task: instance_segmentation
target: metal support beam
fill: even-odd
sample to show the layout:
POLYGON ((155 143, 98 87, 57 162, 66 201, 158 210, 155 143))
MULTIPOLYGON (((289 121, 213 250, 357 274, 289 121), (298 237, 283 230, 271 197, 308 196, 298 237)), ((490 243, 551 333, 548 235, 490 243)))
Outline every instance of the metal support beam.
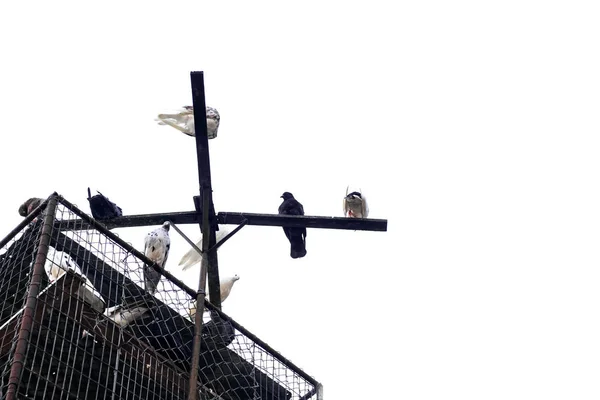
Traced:
MULTIPOLYGON (((191 72, 191 84, 193 100, 196 146, 198 162, 199 181, 200 189, 200 196, 202 203, 201 209, 196 198, 194 202, 197 212, 201 212, 204 218, 208 213, 208 230, 205 224, 206 219, 203 218, 202 234, 203 238, 203 248, 206 241, 208 246, 206 250, 212 248, 216 243, 216 236, 215 231, 218 227, 216 221, 213 201, 212 198, 212 189, 206 115, 205 93, 203 72, 191 72)), ((220 296, 220 284, 218 268, 218 261, 216 252, 208 252, 208 264, 207 268, 208 278, 208 290, 212 304, 220 309, 221 305, 220 296)))
POLYGON ((218 212, 217 219, 220 224, 238 224, 247 219, 248 225, 269 226, 304 227, 311 228, 336 229, 374 231, 387 231, 387 220, 381 219, 357 218, 335 217, 309 216, 298 216, 288 215, 223 212, 218 212))
POLYGON ((216 242, 215 228, 217 228, 213 204, 207 129, 205 96, 203 72, 191 72, 191 80, 194 114, 195 137, 198 165, 199 187, 201 204, 194 198, 197 216, 202 216, 201 230, 203 239, 202 248, 201 268, 196 303, 195 326, 188 398, 192 400, 196 400, 198 393, 198 374, 201 339, 206 283, 208 274, 208 283, 211 300, 216 307, 220 309, 220 287, 216 251, 208 251, 216 242))
MULTIPOLYGON (((217 224, 239 225, 247 219, 247 225, 262 226, 285 226, 327 229, 335 229, 369 231, 387 231, 387 220, 366 218, 366 219, 338 217, 314 216, 290 216, 274 214, 265 214, 230 212, 220 212, 215 215, 217 224)), ((98 221, 109 229, 144 226, 159 225, 168 220, 176 224, 199 224, 201 220, 200 216, 196 211, 135 215, 120 217, 108 220, 98 221)), ((82 226, 81 219, 59 222, 62 230, 77 229, 88 229, 82 226)))
POLYGON ((18 387, 20 382, 26 358, 26 355, 29 344, 29 337, 33 327, 37 301, 42 283, 42 277, 44 274, 44 267, 48 253, 50 240, 53 230, 53 225, 58 199, 56 191, 49 198, 47 202, 43 225, 40 235, 40 240, 34 262, 30 279, 30 283, 26 299, 25 307, 20 324, 11 366, 6 397, 7 400, 12 400, 17 398, 18 387))

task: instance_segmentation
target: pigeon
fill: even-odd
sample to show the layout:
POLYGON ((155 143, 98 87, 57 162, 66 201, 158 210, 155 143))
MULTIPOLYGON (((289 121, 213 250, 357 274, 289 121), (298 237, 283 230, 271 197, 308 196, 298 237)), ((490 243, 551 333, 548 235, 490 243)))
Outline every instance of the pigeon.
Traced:
POLYGON ((356 218, 367 218, 369 211, 366 198, 361 192, 354 191, 348 194, 348 186, 346 190, 346 195, 343 200, 343 208, 345 217, 356 218))
POLYGON ((44 201, 44 199, 35 197, 31 197, 33 198, 30 198, 22 204, 19 208, 19 213, 22 217, 26 217, 44 201))
MULTIPOLYGON (((195 137, 195 127, 193 111, 193 106, 185 106, 175 114, 159 114, 157 120, 159 125, 168 125, 190 136, 195 137)), ((207 133, 208 139, 213 139, 217 137, 218 128, 220 123, 220 116, 217 110, 214 108, 206 106, 207 133)))
POLYGON ((223 318, 215 311, 210 313, 210 319, 207 323, 203 324, 202 334, 202 345, 208 348, 225 347, 229 345, 235 338, 235 330, 230 321, 223 318))
MULTIPOLYGON (((305 247, 306 229, 305 227, 282 227, 291 245, 291 250, 290 254, 293 259, 304 257, 307 252, 305 247)), ((277 212, 281 215, 304 215, 303 205, 297 201, 292 194, 288 192, 284 192, 281 198, 284 199, 277 212)))
POLYGON ((127 326, 132 322, 144 315, 150 309, 139 304, 133 304, 126 307, 121 304, 121 305, 114 306, 106 309, 104 315, 123 328, 127 326))
POLYGON ((122 216, 122 209, 112 202, 98 191, 97 192, 98 194, 92 197, 90 189, 88 186, 88 199, 93 217, 98 220, 104 220, 122 216))
MULTIPOLYGON (((220 291, 221 303, 223 303, 228 297, 235 282, 241 278, 237 275, 227 277, 220 280, 220 291)), ((195 300, 189 310, 190 317, 193 321, 196 312, 197 304, 195 300)), ((207 312, 206 308, 204 312, 207 312)))
POLYGON ((70 269, 83 278, 83 284, 79 290, 79 296, 92 306, 96 311, 100 312, 104 311, 106 304, 101 295, 88 280, 86 276, 82 272, 78 264, 65 252, 55 250, 51 245, 48 250, 45 266, 45 271, 50 281, 53 282, 59 279, 66 271, 70 269))
MULTIPOLYGON (((183 272, 201 261, 201 255, 193 247, 180 259, 179 265, 183 272)), ((230 231, 228 228, 220 227, 219 231, 216 232, 216 243, 220 242, 230 231)), ((202 238, 200 238, 196 244, 199 249, 202 249, 202 238)))
MULTIPOLYGON (((145 256, 158 265, 160 268, 164 269, 168 256, 170 248, 170 241, 169 234, 170 222, 166 220, 161 227, 147 234, 145 241, 145 245, 144 252, 145 256)), ((144 265, 144 274, 146 289, 150 294, 154 294, 161 277, 161 274, 149 265, 144 265)))

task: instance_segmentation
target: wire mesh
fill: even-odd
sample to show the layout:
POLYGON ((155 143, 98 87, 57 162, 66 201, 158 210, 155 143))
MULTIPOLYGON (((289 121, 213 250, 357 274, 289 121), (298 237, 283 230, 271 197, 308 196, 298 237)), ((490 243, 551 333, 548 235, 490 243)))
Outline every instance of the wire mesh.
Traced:
MULTIPOLYGON (((37 218, 13 237, 0 251, 0 292, 3 301, 0 307, 0 356, 2 379, 0 399, 6 398, 8 378, 12 368, 21 371, 16 398, 50 399, 187 399, 194 334, 193 297, 184 288, 163 276, 154 295, 145 290, 143 268, 146 261, 131 246, 97 229, 80 217, 84 214, 69 203, 61 204, 60 199, 54 216, 39 294, 35 300, 35 306, 25 354, 16 354, 15 344, 19 329, 23 328, 22 315, 30 287, 35 256, 40 246, 43 218, 37 218)), ((316 382, 269 350, 262 342, 228 316, 206 303, 208 308, 204 312, 198 376, 199 386, 198 399, 306 399, 316 397, 316 382)))

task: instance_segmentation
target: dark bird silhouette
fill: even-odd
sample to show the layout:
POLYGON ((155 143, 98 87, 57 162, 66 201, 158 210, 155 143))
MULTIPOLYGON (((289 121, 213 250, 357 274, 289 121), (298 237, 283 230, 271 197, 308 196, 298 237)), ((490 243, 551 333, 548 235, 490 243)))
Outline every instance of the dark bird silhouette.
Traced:
MULTIPOLYGON (((282 227, 291 245, 291 252, 290 254, 292 258, 300 258, 305 256, 307 252, 305 247, 306 229, 305 227, 282 227)), ((288 192, 284 192, 282 196, 280 197, 284 199, 277 212, 281 215, 304 215, 303 205, 297 201, 292 194, 288 192)))
POLYGON ((98 194, 92 197, 90 189, 88 186, 88 199, 93 217, 98 220, 104 220, 122 216, 122 209, 112 202, 98 191, 97 192, 98 194))
POLYGON ((28 216, 28 215, 44 201, 44 199, 35 197, 31 197, 33 198, 30 198, 22 204, 19 208, 19 214, 24 217, 28 216))

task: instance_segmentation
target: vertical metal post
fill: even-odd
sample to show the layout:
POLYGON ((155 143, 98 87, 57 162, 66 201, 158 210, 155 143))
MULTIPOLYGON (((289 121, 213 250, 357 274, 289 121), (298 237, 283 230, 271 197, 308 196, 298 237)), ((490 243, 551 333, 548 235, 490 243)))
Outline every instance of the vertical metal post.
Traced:
MULTIPOLYGON (((216 224, 216 217, 214 213, 214 206, 212 200, 212 190, 210 164, 207 130, 205 94, 203 72, 197 72, 191 72, 191 83, 193 100, 195 133, 200 189, 201 213, 209 215, 209 223, 210 229, 207 233, 203 226, 201 227, 203 235, 203 242, 209 242, 209 249, 216 244, 216 236, 215 232, 216 224), (208 205, 205 204, 205 193, 208 197, 208 205)), ((216 251, 211 251, 208 255, 208 263, 207 267, 208 279, 208 285, 211 303, 221 309, 220 286, 217 255, 216 251)))
POLYGON ((201 204, 196 204, 196 210, 202 212, 202 221, 201 228, 203 237, 201 267, 198 290, 196 298, 196 307, 194 336, 188 398, 192 400, 197 400, 197 391, 199 360, 199 355, 201 347, 202 319, 206 294, 205 290, 208 274, 209 292, 212 300, 216 299, 220 308, 220 292, 216 251, 207 251, 216 243, 215 226, 216 218, 214 214, 214 206, 212 206, 212 191, 206 117, 206 110, 203 72, 191 72, 191 80, 194 114, 195 133, 201 204))
POLYGON ((317 400, 323 400, 323 385, 319 383, 317 387, 317 400))
MULTIPOLYGON (((199 362, 199 355, 201 347, 201 335, 202 331, 205 293, 208 259, 208 252, 209 244, 207 240, 203 240, 202 245, 201 266, 198 290, 196 298, 196 312, 194 317, 195 323, 191 365, 188 398, 190 400, 196 400, 199 362)), ((209 213, 203 213, 203 219, 202 223, 203 237, 207 237, 208 230, 210 229, 209 222, 209 213)), ((207 209, 209 202, 208 191, 203 193, 203 209, 207 209)))
POLYGON ((29 337, 34 323, 34 319, 37 303, 37 297, 39 294, 46 260, 55 217, 55 213, 58 200, 58 196, 56 192, 50 196, 45 212, 45 215, 39 243, 37 253, 34 261, 32 274, 26 300, 25 307, 21 321, 12 362, 8 384, 6 399, 13 400, 17 398, 18 388, 26 359, 26 354, 29 342, 29 337))

